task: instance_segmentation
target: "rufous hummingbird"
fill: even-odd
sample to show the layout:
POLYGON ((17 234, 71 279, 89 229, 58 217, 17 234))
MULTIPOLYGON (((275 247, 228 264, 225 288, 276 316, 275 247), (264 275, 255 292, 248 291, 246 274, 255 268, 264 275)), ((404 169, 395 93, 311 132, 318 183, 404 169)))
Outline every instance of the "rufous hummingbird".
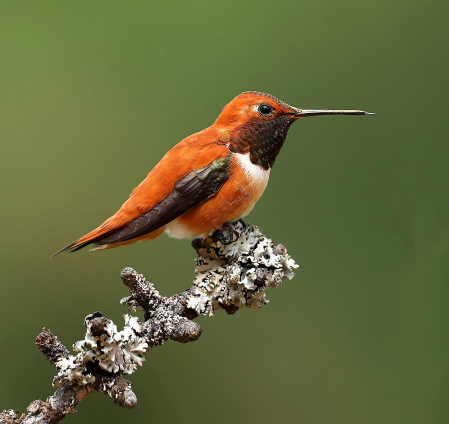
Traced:
POLYGON ((137 242, 153 240, 164 232, 176 238, 207 236, 214 230, 221 230, 224 224, 230 223, 248 215, 263 193, 267 185, 271 169, 284 143, 291 124, 303 117, 334 114, 363 115, 371 113, 358 110, 306 110, 293 107, 266 93, 250 91, 239 95, 226 105, 213 125, 184 139, 169 151, 149 174, 133 191, 129 198, 117 212, 92 231, 68 245, 54 255, 69 250, 73 252, 91 244, 97 246, 95 250, 112 248, 137 242))

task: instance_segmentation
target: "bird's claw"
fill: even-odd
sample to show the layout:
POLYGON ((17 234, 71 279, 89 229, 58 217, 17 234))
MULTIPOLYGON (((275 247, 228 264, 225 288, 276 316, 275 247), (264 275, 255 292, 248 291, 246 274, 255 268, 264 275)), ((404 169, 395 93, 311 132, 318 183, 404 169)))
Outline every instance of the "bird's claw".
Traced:
POLYGON ((221 230, 218 229, 214 231, 212 235, 212 239, 216 242, 220 242, 225 245, 228 245, 235 242, 239 239, 240 235, 246 232, 249 227, 248 224, 241 219, 234 222, 228 222, 224 223, 221 230), (241 231, 236 229, 238 222, 244 227, 241 231))
POLYGON ((235 222, 235 224, 240 223, 243 227, 243 229, 241 231, 242 234, 247 232, 248 228, 249 230, 249 225, 242 219, 241 218, 235 222))

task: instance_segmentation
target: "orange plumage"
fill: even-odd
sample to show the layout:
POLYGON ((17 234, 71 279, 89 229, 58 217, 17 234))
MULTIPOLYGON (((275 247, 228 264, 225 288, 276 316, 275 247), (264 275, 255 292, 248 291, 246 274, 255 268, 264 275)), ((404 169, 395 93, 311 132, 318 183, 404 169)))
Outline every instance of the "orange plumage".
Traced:
POLYGON ((271 168, 284 142, 290 125, 303 116, 334 113, 365 114, 361 111, 305 111, 292 107, 265 93, 245 92, 238 96, 226 106, 214 124, 210 127, 183 140, 170 150, 132 193, 129 198, 117 212, 95 229, 58 252, 71 249, 75 251, 89 244, 96 244, 98 249, 105 249, 156 238, 165 231, 172 237, 184 237, 205 236, 215 229, 221 229, 224 223, 234 221, 248 214, 262 194, 266 186, 271 168))

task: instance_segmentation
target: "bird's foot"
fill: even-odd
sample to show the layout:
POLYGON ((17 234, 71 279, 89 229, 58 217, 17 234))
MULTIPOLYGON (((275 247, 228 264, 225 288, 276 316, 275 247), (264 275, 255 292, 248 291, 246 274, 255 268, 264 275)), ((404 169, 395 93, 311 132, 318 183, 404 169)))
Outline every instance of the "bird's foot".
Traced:
POLYGON ((241 234, 246 233, 250 226, 242 219, 236 220, 234 224, 238 224, 239 223, 241 224, 243 228, 240 232, 241 234))
POLYGON ((212 237, 213 241, 217 242, 218 241, 225 245, 228 245, 235 242, 239 239, 240 235, 246 232, 249 227, 248 224, 241 219, 234 222, 228 222, 224 223, 221 230, 217 229, 212 233, 212 237), (237 224, 241 224, 243 227, 243 229, 237 229, 237 224))

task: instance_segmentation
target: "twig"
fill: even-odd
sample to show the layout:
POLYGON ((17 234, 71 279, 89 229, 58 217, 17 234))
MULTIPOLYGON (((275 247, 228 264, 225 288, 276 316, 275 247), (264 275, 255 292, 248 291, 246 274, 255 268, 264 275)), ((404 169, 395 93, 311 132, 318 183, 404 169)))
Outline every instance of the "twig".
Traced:
POLYGON ((76 411, 79 402, 95 390, 106 394, 119 406, 129 408, 136 406, 137 398, 132 390, 130 382, 122 378, 122 374, 131 374, 142 364, 150 348, 161 345, 169 339, 183 343, 194 341, 200 337, 202 329, 193 319, 201 314, 211 316, 218 309, 223 309, 231 315, 244 306, 257 309, 268 302, 264 294, 268 287, 276 288, 284 278, 291 279, 297 266, 282 245, 274 247, 272 241, 266 238, 257 227, 250 227, 239 221, 222 240, 238 237, 233 243, 227 244, 212 237, 194 240, 193 245, 198 254, 196 266, 196 279, 190 288, 169 298, 162 297, 152 284, 131 268, 125 268, 120 275, 132 296, 120 300, 129 310, 135 310, 138 305, 145 311, 144 322, 140 323, 137 317, 126 314, 124 329, 119 331, 114 323, 98 312, 88 315, 84 321, 87 331, 84 339, 72 345, 76 355, 72 355, 56 336, 44 328, 36 340, 36 344, 45 357, 57 368, 58 374, 52 382, 57 391, 44 402, 40 400, 33 401, 27 408, 27 414, 20 415, 19 411, 7 410, 0 414, 0 423, 17 424, 58 423, 67 415, 76 411))

